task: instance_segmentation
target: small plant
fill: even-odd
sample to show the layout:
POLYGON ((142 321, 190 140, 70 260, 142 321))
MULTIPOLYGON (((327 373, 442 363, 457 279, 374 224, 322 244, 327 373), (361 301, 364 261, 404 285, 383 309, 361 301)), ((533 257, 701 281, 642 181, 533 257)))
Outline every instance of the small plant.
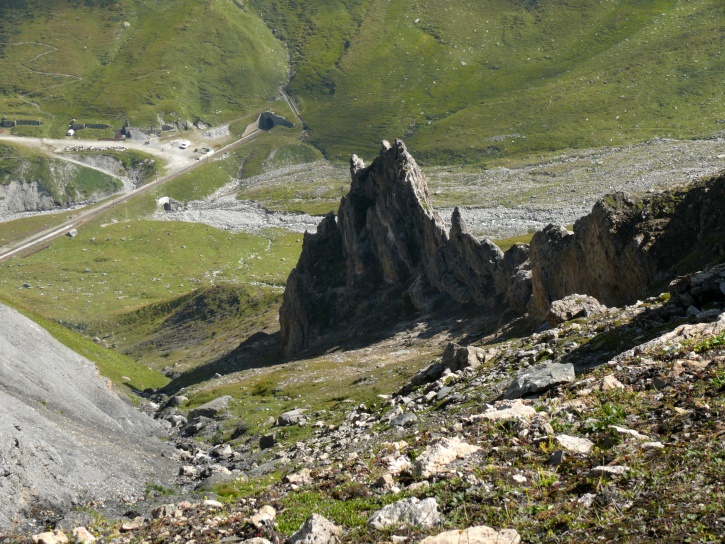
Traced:
POLYGON ((725 333, 716 336, 705 338, 696 343, 693 347, 693 351, 699 353, 709 351, 716 348, 725 347, 725 333))

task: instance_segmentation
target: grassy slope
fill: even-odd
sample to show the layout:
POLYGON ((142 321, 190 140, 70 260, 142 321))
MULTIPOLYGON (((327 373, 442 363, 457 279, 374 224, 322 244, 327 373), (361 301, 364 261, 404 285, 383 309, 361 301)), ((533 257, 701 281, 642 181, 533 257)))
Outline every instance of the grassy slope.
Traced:
POLYGON ((1 2, 0 35, 4 36, 0 59, 0 111, 11 117, 43 119, 45 126, 30 132, 56 135, 63 132, 68 116, 84 122, 107 122, 119 126, 128 118, 135 125, 157 124, 157 115, 163 115, 166 120, 201 118, 215 124, 261 108, 276 97, 277 89, 285 80, 286 66, 284 49, 261 20, 230 0, 213 1, 127 0, 93 3, 62 0, 29 0, 18 3, 1 2))
POLYGON ((430 162, 479 162, 491 156, 542 150, 615 144, 658 136, 688 137, 717 133, 725 111, 719 95, 724 65, 722 55, 724 5, 714 0, 618 0, 611 2, 549 0, 511 2, 507 0, 452 3, 441 0, 405 2, 401 0, 331 0, 304 8, 291 0, 252 0, 253 4, 291 46, 294 75, 289 88, 302 107, 303 117, 312 130, 313 140, 329 157, 344 157, 353 152, 374 154, 380 138, 405 137, 417 157, 430 162))

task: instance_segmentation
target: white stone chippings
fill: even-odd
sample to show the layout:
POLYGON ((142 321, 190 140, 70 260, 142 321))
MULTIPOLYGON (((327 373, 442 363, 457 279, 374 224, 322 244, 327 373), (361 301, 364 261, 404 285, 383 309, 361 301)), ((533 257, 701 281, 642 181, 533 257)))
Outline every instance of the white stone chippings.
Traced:
POLYGON ((512 529, 505 529, 498 531, 486 526, 476 526, 460 530, 453 530, 444 532, 434 536, 430 536, 422 540, 419 544, 517 544, 521 542, 520 536, 516 530, 512 529))

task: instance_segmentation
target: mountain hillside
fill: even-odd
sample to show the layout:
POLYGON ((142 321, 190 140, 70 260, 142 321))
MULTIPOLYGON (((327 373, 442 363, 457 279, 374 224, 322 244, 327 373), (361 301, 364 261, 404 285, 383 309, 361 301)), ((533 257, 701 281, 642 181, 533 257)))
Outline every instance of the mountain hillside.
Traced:
POLYGON ((284 48, 259 18, 247 12, 243 5, 230 0, 180 1, 102 0, 94 1, 40 0, 4 1, 0 5, 0 112, 11 120, 17 117, 41 120, 44 128, 22 127, 35 133, 63 135, 70 117, 84 123, 108 123, 119 129, 127 119, 135 126, 157 125, 160 118, 168 122, 201 119, 212 124, 261 109, 263 104, 274 99, 285 80, 286 70, 284 48))
POLYGON ((551 0, 487 0, 472 2, 381 0, 330 0, 321 4, 291 0, 251 0, 253 4, 291 50, 292 74, 289 91, 298 101, 314 141, 327 155, 344 158, 354 153, 374 153, 381 133, 403 137, 422 162, 479 162, 490 157, 542 150, 610 145, 657 136, 685 137, 717 133, 725 116, 720 89, 725 63, 722 55, 725 6, 717 0, 617 0, 608 2, 551 0))
POLYGON ((332 159, 346 159, 351 153, 373 153, 382 134, 404 137, 421 162, 442 164, 483 163, 495 157, 570 148, 598 147, 646 140, 654 136, 685 138, 719 135, 725 115, 721 94, 725 8, 718 0, 580 0, 485 0, 474 2, 379 0, 282 0, 218 1, 66 0, 2 2, 0 12, 0 112, 9 119, 42 120, 43 126, 14 127, 15 134, 61 135, 70 117, 84 123, 106 123, 118 128, 127 120, 139 127, 186 120, 217 124, 269 107, 288 107, 280 102, 279 88, 285 85, 310 132, 310 141, 332 159))

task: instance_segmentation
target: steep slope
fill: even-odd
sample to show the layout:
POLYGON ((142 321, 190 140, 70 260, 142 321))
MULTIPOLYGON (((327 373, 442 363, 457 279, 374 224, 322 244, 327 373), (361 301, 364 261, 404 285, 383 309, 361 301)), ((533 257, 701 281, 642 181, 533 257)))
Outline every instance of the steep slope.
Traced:
POLYGON ((145 483, 163 481, 171 477, 173 469, 169 461, 170 450, 155 436, 161 433, 159 426, 114 394, 91 363, 56 341, 44 330, 14 310, 0 305, 0 402, 0 494, 6 499, 0 502, 0 527, 7 528, 25 519, 93 500, 130 499, 143 493, 145 483))
POLYGON ((343 158, 355 152, 374 153, 380 133, 404 138, 420 160, 442 164, 485 161, 488 157, 541 150, 597 146, 644 140, 653 136, 692 136, 718 133, 725 111, 719 98, 723 69, 723 3, 715 0, 580 1, 548 0, 519 1, 487 0, 472 2, 381 0, 332 0, 321 3, 307 3, 290 0, 251 0, 253 4, 290 47, 293 76, 288 89, 299 104, 314 141, 328 156, 343 158))

